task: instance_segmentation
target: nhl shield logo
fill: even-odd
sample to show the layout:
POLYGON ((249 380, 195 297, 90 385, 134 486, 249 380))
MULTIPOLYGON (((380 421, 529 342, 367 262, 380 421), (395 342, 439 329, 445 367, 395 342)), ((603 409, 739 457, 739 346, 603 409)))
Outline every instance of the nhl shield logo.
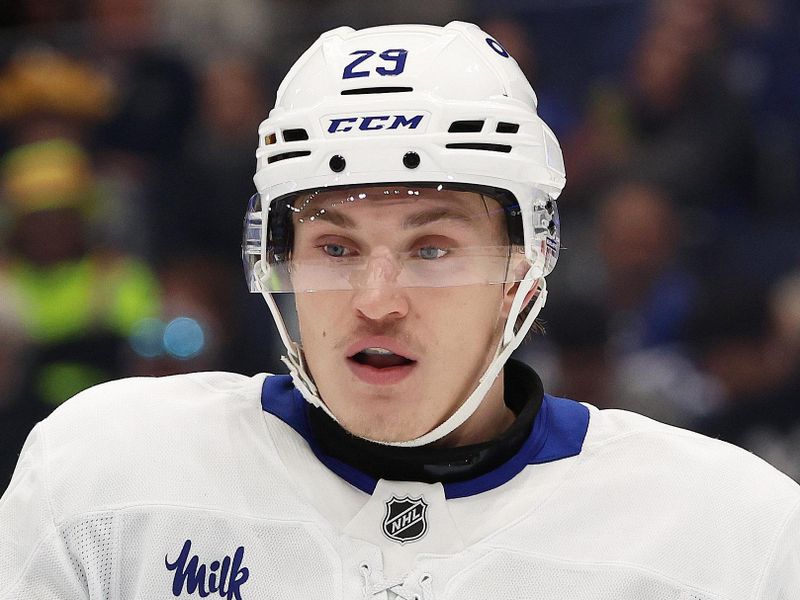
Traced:
POLYGON ((420 539, 427 533, 427 503, 421 498, 411 498, 407 496, 400 498, 393 496, 386 504, 386 514, 383 521, 383 532, 389 538, 402 544, 420 539))

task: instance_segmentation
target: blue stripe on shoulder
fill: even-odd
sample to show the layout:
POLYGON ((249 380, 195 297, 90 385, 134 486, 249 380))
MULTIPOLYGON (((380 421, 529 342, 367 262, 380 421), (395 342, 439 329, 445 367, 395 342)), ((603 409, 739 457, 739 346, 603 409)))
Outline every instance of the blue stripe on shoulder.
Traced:
POLYGON ((306 415, 306 403, 299 391, 295 388, 289 375, 275 375, 266 377, 262 387, 261 403, 263 410, 277 417, 291 427, 305 439, 310 441, 311 431, 306 415))
POLYGON ((508 482, 528 465, 539 464, 576 456, 580 453, 588 429, 589 419, 589 411, 587 407, 575 401, 555 397, 545 394, 542 404, 534 422, 531 433, 518 452, 507 461, 488 473, 467 481, 445 484, 445 497, 452 498, 470 496, 496 488, 508 482))
POLYGON ((581 451, 589 427, 589 409, 584 405, 572 400, 552 396, 545 394, 543 404, 547 406, 546 440, 541 448, 528 464, 540 464, 578 455, 581 451))
MULTIPOLYGON (((589 409, 576 401, 545 395, 530 434, 518 452, 502 465, 487 473, 467 481, 444 484, 445 497, 456 498, 470 496, 496 488, 508 482, 528 465, 546 463, 578 455, 581 451, 589 423, 589 409)), ((262 388, 262 408, 287 424, 306 440, 317 458, 328 468, 347 482, 368 494, 372 494, 378 481, 355 467, 322 452, 312 434, 307 415, 307 403, 286 374, 267 377, 262 388)))
POLYGON ((305 439, 316 456, 327 468, 352 485, 368 494, 372 494, 377 484, 377 480, 353 466, 322 452, 312 433, 307 414, 308 404, 299 391, 295 388, 289 375, 275 375, 266 377, 262 389, 261 403, 263 410, 275 416, 288 425, 305 439))

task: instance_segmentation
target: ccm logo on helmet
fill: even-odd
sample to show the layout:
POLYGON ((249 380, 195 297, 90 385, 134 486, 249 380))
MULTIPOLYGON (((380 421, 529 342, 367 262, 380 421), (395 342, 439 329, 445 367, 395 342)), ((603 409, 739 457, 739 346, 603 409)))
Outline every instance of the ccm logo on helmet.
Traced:
POLYGON ((424 118, 424 114, 418 114, 414 115, 386 115, 352 116, 332 118, 326 132, 333 134, 347 132, 356 129, 363 131, 389 130, 406 129, 414 130, 418 127, 424 118))

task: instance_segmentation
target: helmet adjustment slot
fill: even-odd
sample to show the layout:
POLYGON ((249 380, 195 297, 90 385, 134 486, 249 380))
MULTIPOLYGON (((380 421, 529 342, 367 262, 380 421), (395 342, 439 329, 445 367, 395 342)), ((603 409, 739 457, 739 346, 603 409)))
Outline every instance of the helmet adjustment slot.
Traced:
POLYGON ((460 149, 479 150, 499 152, 506 153, 510 153, 512 146, 504 144, 482 143, 450 143, 445 146, 448 149, 460 149))
POLYGON ((484 124, 484 120, 461 120, 452 122, 448 130, 449 133, 480 133, 484 124))
POLYGON ((297 128, 293 129, 287 129, 283 130, 283 138, 285 142, 304 141, 309 139, 309 136, 307 130, 302 128, 297 128))
POLYGON ((267 158, 267 163, 270 164, 280 161, 288 159, 310 155, 312 151, 298 151, 286 152, 273 155, 267 158))
POLYGON ((503 122, 498 122, 496 129, 496 132, 499 133, 514 134, 518 132, 519 128, 519 124, 515 123, 503 122))
POLYGON ((412 92, 414 88, 410 87, 402 87, 398 86, 392 87, 382 87, 359 88, 340 91, 342 96, 351 95, 378 94, 412 92))

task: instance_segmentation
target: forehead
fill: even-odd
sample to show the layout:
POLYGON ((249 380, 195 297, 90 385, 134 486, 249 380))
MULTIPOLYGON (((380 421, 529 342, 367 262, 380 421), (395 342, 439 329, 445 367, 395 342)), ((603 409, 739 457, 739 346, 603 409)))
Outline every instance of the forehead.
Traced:
POLYGON ((426 224, 435 221, 461 222, 465 225, 483 226, 497 220, 504 221, 505 217, 500 204, 492 198, 473 191, 453 190, 440 186, 388 185, 362 186, 338 189, 331 189, 299 194, 293 201, 292 212, 295 226, 326 222, 348 227, 364 227, 392 223, 410 226, 426 224))

